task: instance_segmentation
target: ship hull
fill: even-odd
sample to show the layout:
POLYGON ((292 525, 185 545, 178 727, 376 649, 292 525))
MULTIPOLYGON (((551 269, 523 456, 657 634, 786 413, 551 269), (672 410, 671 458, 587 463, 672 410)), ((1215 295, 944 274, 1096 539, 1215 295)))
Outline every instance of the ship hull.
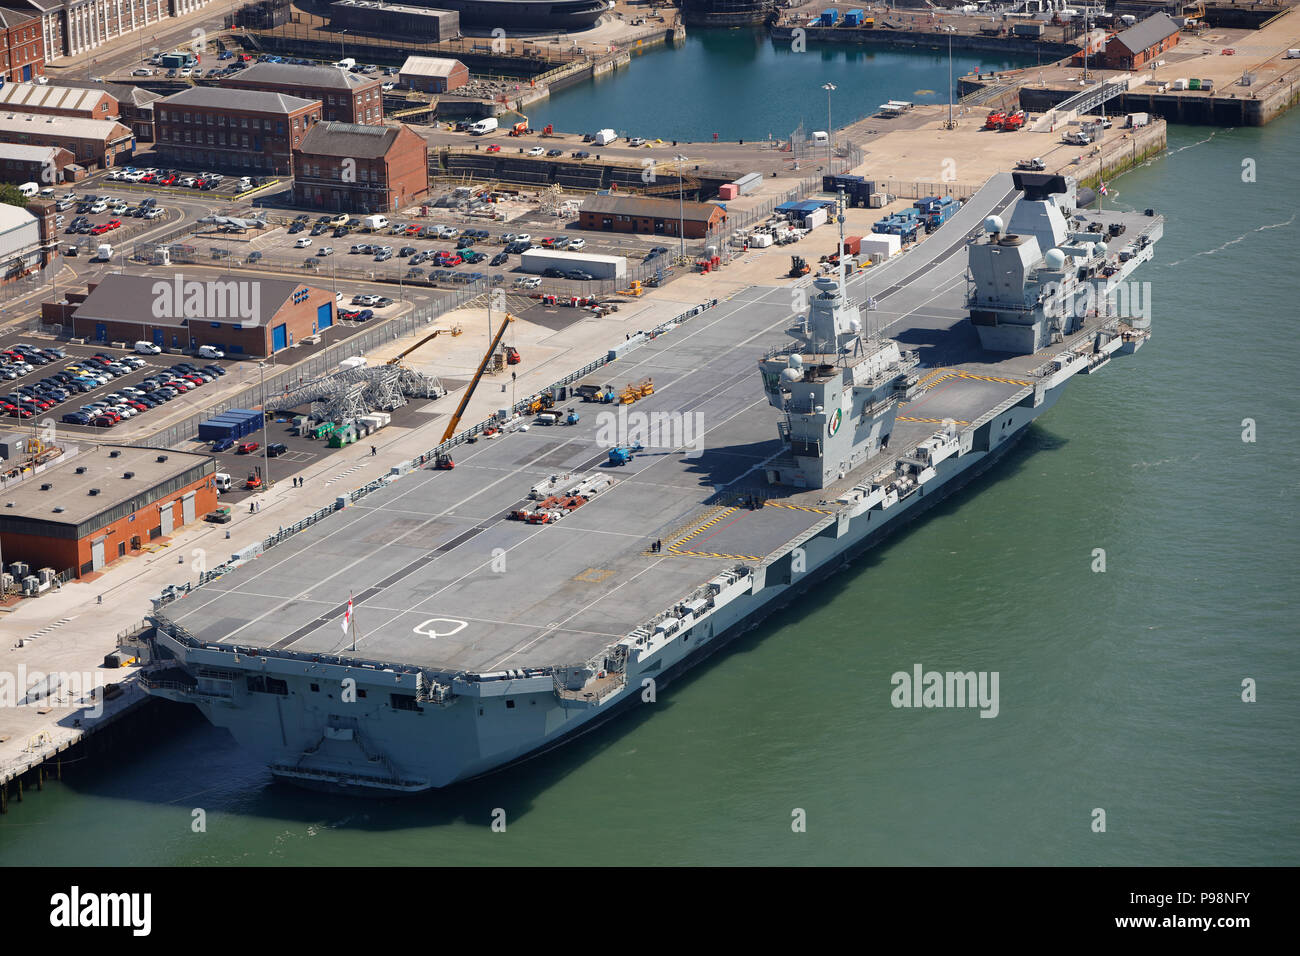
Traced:
MULTIPOLYGON (((941 462, 935 478, 886 511, 871 509, 850 520, 846 531, 833 539, 818 535, 805 543, 806 571, 785 582, 773 582, 724 606, 654 653, 629 662, 623 689, 593 704, 565 699, 551 687, 514 695, 507 710, 494 701, 458 696, 445 705, 425 704, 422 713, 395 713, 357 719, 352 733, 338 731, 340 719, 303 706, 313 699, 311 674, 287 678, 287 695, 235 694, 228 700, 201 700, 192 695, 162 694, 197 704, 212 724, 228 729, 242 745, 261 756, 276 779, 315 789, 346 793, 383 795, 442 788, 497 771, 554 749, 590 731, 634 705, 654 699, 667 683, 723 648, 810 587, 815 586, 997 464, 1036 419, 1055 403, 1065 383, 1045 392, 1038 406, 1017 405, 990 421, 989 434, 1000 437, 989 451, 973 452, 941 462)), ((364 683, 372 698, 379 688, 364 683)), ((250 659, 250 673, 259 666, 250 659)))

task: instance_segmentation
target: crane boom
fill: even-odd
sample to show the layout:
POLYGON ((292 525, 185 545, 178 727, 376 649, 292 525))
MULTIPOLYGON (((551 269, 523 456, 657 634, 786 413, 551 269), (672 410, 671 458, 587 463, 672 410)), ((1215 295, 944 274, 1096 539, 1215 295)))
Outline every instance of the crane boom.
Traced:
POLYGON ((459 326, 448 329, 442 328, 436 329, 430 334, 422 338, 413 345, 402 351, 397 355, 389 360, 386 364, 391 365, 400 364, 403 358, 444 332, 448 333, 454 336, 461 334, 461 330, 459 326))
POLYGON ((501 341, 510 322, 514 321, 514 317, 507 313, 501 326, 489 346, 476 372, 470 382, 462 399, 450 421, 440 443, 444 443, 452 437, 465 410, 481 378, 492 355, 501 341))

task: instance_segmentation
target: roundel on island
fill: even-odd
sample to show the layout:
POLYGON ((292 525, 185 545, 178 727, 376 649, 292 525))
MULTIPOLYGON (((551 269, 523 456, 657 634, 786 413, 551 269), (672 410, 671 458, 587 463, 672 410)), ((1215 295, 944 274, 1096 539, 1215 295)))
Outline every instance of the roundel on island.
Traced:
POLYGON ((837 408, 829 419, 828 426, 828 433, 831 437, 836 433, 842 422, 843 414, 842 409, 837 408))

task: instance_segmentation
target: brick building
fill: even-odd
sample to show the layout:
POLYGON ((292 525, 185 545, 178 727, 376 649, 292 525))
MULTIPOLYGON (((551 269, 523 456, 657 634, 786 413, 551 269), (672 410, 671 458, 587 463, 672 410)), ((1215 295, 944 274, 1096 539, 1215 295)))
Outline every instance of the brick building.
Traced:
POLYGON ((1179 25, 1165 13, 1157 13, 1110 39, 1101 58, 1104 68, 1127 71, 1138 69, 1173 48, 1179 42, 1179 25))
POLYGON ((56 146, 31 146, 0 143, 0 181, 21 185, 28 182, 35 182, 43 186, 52 185, 65 181, 65 169, 76 161, 70 150, 56 146))
POLYGON ((586 229, 679 237, 679 223, 686 238, 704 238, 726 220, 726 213, 720 206, 710 203, 687 202, 680 205, 677 200, 635 197, 591 196, 584 200, 579 212, 581 228, 586 229))
POLYGON ((467 85, 469 81, 469 72, 467 66, 455 59, 420 56, 409 56, 399 70, 399 77, 403 85, 411 89, 432 93, 445 93, 467 85))
POLYGON ((47 566, 58 572, 73 569, 78 577, 100 570, 121 557, 143 553, 142 548, 215 510, 218 499, 215 483, 216 460, 207 455, 124 445, 88 445, 69 450, 42 470, 4 488, 6 506, 0 514, 0 537, 6 562, 23 561, 34 572, 47 566))
POLYGON ((323 122, 312 129, 295 154, 294 204, 306 208, 346 212, 391 212, 415 202, 428 191, 428 146, 426 140, 405 126, 387 127, 323 122))
POLYGON ((217 82, 223 88, 263 90, 321 101, 323 120, 361 124, 382 124, 382 80, 331 66, 307 66, 287 64, 258 63, 217 82))
POLYGON ((30 114, 0 112, 0 142, 22 145, 49 146, 60 146, 73 153, 78 164, 91 168, 106 168, 131 159, 135 148, 135 139, 130 129, 115 120, 95 120, 72 117, 59 117, 30 114))
POLYGON ((40 20, 30 11, 0 9, 0 79, 7 83, 16 83, 30 80, 44 74, 45 52, 44 40, 40 20))
POLYGON ((56 116, 64 116, 98 120, 119 119, 120 111, 117 99, 102 88, 94 89, 55 85, 41 85, 33 83, 9 83, 0 88, 0 112, 27 113, 56 116))
POLYGON ((283 175, 293 175, 293 153, 311 127, 320 121, 322 110, 320 99, 306 99, 276 92, 204 87, 193 87, 155 103, 155 153, 164 161, 178 165, 207 167, 224 172, 256 172, 283 175))
POLYGON ((162 99, 161 95, 135 86, 106 82, 93 82, 89 80, 61 76, 55 81, 60 86, 106 92, 117 101, 119 113, 117 120, 131 129, 138 142, 152 142, 154 138, 154 116, 153 103, 162 99))
POLYGON ((219 275, 197 272, 190 276, 180 274, 134 275, 111 273, 89 287, 87 293, 67 293, 66 301, 43 303, 42 322, 63 327, 62 331, 95 343, 149 341, 166 349, 193 352, 203 345, 211 345, 233 356, 265 357, 291 347, 334 326, 336 317, 334 293, 299 282, 255 274, 219 275))
POLYGON ((156 36, 166 21, 206 7, 213 0, 3 0, 7 8, 31 14, 38 18, 45 56, 51 61, 92 50, 118 37, 145 30, 156 36))

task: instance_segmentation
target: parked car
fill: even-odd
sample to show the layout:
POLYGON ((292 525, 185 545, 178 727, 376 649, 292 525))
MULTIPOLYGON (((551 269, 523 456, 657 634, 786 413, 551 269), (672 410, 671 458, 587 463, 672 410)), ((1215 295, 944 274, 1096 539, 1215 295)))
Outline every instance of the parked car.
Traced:
POLYGON ((214 441, 212 445, 212 452, 217 453, 226 451, 235 446, 236 442, 234 438, 227 437, 214 441))
POLYGON ((252 441, 239 444, 236 450, 236 453, 245 455, 250 454, 258 450, 261 447, 259 442, 252 441))

